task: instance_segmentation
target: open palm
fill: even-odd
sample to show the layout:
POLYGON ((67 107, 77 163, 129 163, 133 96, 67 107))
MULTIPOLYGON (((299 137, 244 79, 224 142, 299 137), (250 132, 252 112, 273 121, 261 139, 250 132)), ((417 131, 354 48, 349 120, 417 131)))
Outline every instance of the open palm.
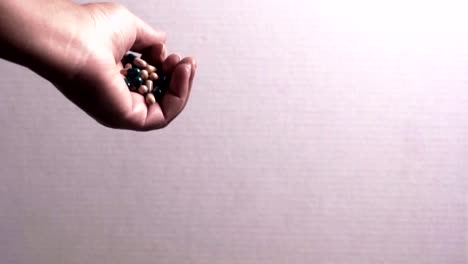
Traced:
POLYGON ((196 64, 194 58, 187 58, 181 59, 178 55, 173 54, 166 57, 165 34, 150 27, 122 6, 114 3, 95 3, 82 5, 79 33, 74 37, 85 38, 79 43, 85 43, 83 53, 83 60, 74 71, 71 78, 52 81, 63 94, 100 123, 108 127, 144 131, 165 127, 182 111, 188 100, 196 68, 196 64), (129 91, 120 72, 123 67, 121 60, 128 50, 139 52, 145 60, 161 69, 171 79, 166 93, 159 104, 147 105, 143 96, 129 91))

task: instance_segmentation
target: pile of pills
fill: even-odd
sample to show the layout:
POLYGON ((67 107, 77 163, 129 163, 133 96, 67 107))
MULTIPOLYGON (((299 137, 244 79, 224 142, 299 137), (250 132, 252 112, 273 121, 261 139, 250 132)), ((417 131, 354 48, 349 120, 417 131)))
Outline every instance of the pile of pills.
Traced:
POLYGON ((125 65, 121 72, 128 87, 133 92, 137 92, 143 95, 147 104, 150 105, 161 101, 168 83, 167 77, 158 69, 154 66, 147 63, 146 61, 132 53, 127 53, 124 57, 122 63, 125 65))

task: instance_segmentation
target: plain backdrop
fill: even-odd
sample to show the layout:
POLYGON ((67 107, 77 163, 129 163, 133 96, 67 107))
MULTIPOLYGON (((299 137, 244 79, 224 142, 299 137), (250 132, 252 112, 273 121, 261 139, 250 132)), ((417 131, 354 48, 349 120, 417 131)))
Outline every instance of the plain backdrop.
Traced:
POLYGON ((101 126, 68 101, 49 83, 22 67, 1 60, 0 134, 0 262, 6 264, 150 264, 250 264, 317 263, 324 264, 405 263, 468 264, 468 22, 466 1, 402 1, 210 0, 120 1, 152 25, 168 32, 168 50, 197 57, 199 65, 191 99, 184 112, 166 129, 144 133, 114 130, 101 126))

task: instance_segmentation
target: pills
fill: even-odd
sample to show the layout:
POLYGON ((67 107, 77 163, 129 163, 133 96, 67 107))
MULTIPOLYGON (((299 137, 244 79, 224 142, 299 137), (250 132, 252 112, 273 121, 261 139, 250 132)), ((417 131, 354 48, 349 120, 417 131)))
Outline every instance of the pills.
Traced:
POLYGON ((128 88, 131 88, 131 83, 127 77, 124 78, 124 79, 128 88))
POLYGON ((126 77, 132 79, 137 78, 135 77, 140 77, 141 73, 141 70, 137 68, 133 68, 126 70, 126 77))
POLYGON ((155 97, 152 93, 148 93, 147 95, 146 93, 145 101, 146 99, 146 103, 150 105, 155 103, 156 102, 156 98, 155 97))
POLYGON ((124 56, 123 61, 126 64, 132 64, 137 57, 135 57, 137 56, 131 53, 128 53, 124 56))
POLYGON ((156 67, 155 67, 151 65, 147 65, 146 70, 150 73, 155 72, 156 71, 156 67))
POLYGON ((148 88, 148 90, 150 93, 153 89, 153 81, 151 80, 146 80, 145 84, 148 88))
POLYGON ((158 77, 157 73, 153 72, 149 75, 149 79, 154 81, 155 80, 159 79, 158 78, 158 77))
POLYGON ((148 71, 146 70, 142 70, 141 73, 141 77, 144 78, 142 79, 146 81, 148 79, 149 75, 148 71))
POLYGON ((143 80, 141 76, 137 76, 133 78, 132 81, 132 85, 136 87, 137 88, 138 88, 143 84, 143 80))
POLYGON ((142 85, 138 88, 138 92, 142 94, 145 94, 149 92, 149 90, 147 86, 146 85, 142 85))
POLYGON ((126 84, 130 91, 139 93, 145 97, 145 102, 149 105, 153 104, 162 100, 165 90, 168 85, 168 78, 158 69, 141 58, 132 53, 127 53, 122 60, 122 64, 126 66, 120 71, 126 84))
POLYGON ((135 58, 133 62, 134 65, 140 68, 146 68, 148 64, 147 63, 147 62, 140 58, 135 58))

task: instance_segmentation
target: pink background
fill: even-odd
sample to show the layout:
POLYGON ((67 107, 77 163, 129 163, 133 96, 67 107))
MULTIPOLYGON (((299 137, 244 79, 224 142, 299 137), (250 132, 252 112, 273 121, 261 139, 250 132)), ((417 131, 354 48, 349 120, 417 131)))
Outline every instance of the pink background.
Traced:
POLYGON ((49 84, 24 68, 0 61, 2 77, 0 103, 0 262, 7 264, 48 264, 52 263, 121 264, 192 264, 373 263, 421 263, 448 264, 468 263, 467 197, 468 181, 468 6, 462 1, 330 1, 214 0, 121 1, 150 23, 168 32, 170 50, 198 57, 199 69, 191 99, 184 113, 165 130, 143 133, 113 130, 102 127, 69 102, 49 84))

